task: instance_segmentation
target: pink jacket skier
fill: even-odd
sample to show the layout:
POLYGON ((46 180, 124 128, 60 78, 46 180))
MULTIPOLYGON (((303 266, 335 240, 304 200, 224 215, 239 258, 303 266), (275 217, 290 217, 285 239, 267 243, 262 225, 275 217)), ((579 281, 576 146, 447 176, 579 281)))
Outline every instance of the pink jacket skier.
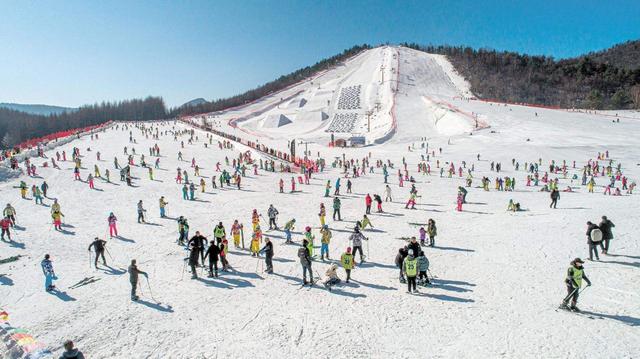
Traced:
POLYGON ((108 218, 108 223, 109 227, 110 237, 118 236, 117 228, 116 225, 117 219, 115 215, 111 212, 108 218))
POLYGON ((459 192, 457 198, 457 211, 462 211, 463 198, 463 194, 459 192))

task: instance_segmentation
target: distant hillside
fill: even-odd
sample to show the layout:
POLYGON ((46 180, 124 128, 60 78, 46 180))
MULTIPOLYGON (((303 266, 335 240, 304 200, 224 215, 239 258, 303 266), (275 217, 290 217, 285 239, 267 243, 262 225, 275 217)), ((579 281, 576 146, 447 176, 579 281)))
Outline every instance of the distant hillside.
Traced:
POLYGON ((608 49, 590 53, 585 56, 596 62, 608 64, 623 69, 632 70, 640 68, 640 40, 633 41, 630 41, 616 45, 608 49))
POLYGON ((512 52, 500 52, 490 49, 475 49, 467 47, 437 46, 424 46, 416 44, 404 44, 405 46, 426 52, 446 55, 458 72, 470 82, 472 92, 481 98, 512 102, 521 102, 557 106, 568 108, 614 109, 640 108, 640 69, 637 65, 640 61, 640 51, 637 41, 614 46, 610 49, 576 58, 559 60, 544 56, 534 56, 512 52))
POLYGON ((77 111, 77 108, 71 108, 38 104, 27 104, 5 103, 0 103, 0 107, 9 109, 17 111, 25 112, 31 114, 47 116, 53 114, 60 114, 66 112, 70 112, 77 111))

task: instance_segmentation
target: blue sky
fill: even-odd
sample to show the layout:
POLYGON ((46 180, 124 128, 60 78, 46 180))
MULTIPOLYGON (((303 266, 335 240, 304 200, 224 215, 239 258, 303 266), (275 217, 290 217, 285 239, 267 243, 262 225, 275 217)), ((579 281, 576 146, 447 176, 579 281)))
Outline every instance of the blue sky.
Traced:
POLYGON ((623 41, 640 38, 640 1, 285 1, 18 1, 0 0, 0 102, 39 103, 68 106, 153 95, 164 97, 168 105, 174 106, 198 97, 210 99, 236 94, 360 43, 410 42, 487 47, 560 57, 569 57, 610 46, 623 41))

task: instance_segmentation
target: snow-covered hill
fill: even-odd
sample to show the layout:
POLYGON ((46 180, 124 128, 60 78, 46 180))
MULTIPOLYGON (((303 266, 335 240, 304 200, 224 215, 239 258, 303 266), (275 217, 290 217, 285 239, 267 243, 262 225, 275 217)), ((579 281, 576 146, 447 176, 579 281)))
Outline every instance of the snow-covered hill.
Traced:
POLYGON ((337 139, 363 138, 366 144, 383 143, 393 137, 398 129, 402 138, 406 129, 415 134, 415 126, 430 134, 455 134, 472 130, 472 121, 464 116, 442 113, 449 111, 433 100, 442 97, 470 97, 469 85, 455 71, 444 56, 428 54, 401 47, 384 46, 365 51, 337 67, 321 73, 296 85, 242 107, 201 116, 196 116, 188 119, 200 124, 203 116, 210 123, 218 125, 220 130, 231 133, 236 127, 247 134, 268 139, 289 139, 293 137, 327 145, 331 140, 331 133, 337 139))

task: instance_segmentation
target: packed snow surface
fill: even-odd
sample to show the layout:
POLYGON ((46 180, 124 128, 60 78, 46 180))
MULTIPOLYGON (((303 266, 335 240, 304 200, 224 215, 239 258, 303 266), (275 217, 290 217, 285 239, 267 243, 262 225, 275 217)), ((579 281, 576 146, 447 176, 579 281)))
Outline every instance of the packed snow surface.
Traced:
MULTIPOLYGON (((135 125, 111 127, 92 141, 88 135, 45 152, 48 157, 79 147, 82 157, 84 180, 95 165, 111 171, 111 184, 99 178, 93 191, 85 182, 73 180, 73 162, 59 162, 60 169, 40 167, 47 159, 33 158, 40 178, 6 178, 0 185, 0 204, 10 203, 16 208, 18 226, 11 243, 0 242, 1 258, 22 255, 21 259, 0 267, 0 308, 10 313, 10 324, 24 328, 59 355, 62 341, 72 338, 88 358, 283 358, 449 358, 528 357, 551 358, 634 358, 640 353, 640 256, 637 194, 617 196, 603 195, 607 177, 596 177, 595 194, 580 184, 581 168, 605 150, 630 182, 639 180, 640 122, 636 113, 611 113, 586 113, 513 106, 467 100, 460 79, 441 76, 452 71, 443 58, 391 47, 361 54, 349 62, 369 62, 390 72, 394 57, 399 55, 400 77, 397 99, 397 133, 381 145, 359 148, 327 148, 325 140, 308 146, 312 156, 326 159, 328 166, 290 194, 291 174, 248 169, 241 188, 210 188, 217 162, 230 171, 224 161, 250 149, 236 143, 233 149, 219 149, 215 135, 212 146, 205 147, 206 133, 196 129, 192 145, 185 134, 175 140, 171 132, 192 128, 182 123, 139 124, 160 129, 160 139, 146 138, 135 125), (319 247, 319 204, 324 202, 333 236, 330 246, 331 261, 313 261, 314 276, 321 275, 346 250, 355 221, 362 218, 366 193, 385 195, 382 169, 375 166, 375 160, 392 161, 389 180, 394 201, 382 203, 384 212, 369 215, 375 229, 365 231, 367 261, 352 272, 352 280, 327 291, 319 281, 314 287, 301 287, 302 270, 297 255, 299 244, 285 245, 283 231, 267 231, 275 246, 274 274, 263 273, 263 261, 231 246, 228 259, 234 269, 215 278, 191 279, 183 264, 188 252, 176 244, 178 215, 190 221, 190 237, 198 230, 212 240, 214 226, 221 220, 229 233, 234 218, 243 223, 247 248, 251 233, 251 212, 255 207, 264 217, 270 203, 279 210, 278 225, 297 219, 293 239, 300 244, 304 227, 311 226, 319 247), (609 256, 601 254, 600 261, 585 261, 585 272, 594 284, 580 295, 581 314, 555 310, 566 293, 564 278, 571 259, 588 257, 585 221, 599 222, 604 214, 616 224, 609 256), (430 217, 437 222, 436 247, 425 247, 434 286, 419 288, 420 294, 407 294, 394 263, 396 254, 430 217), (569 176, 558 175, 561 190, 571 185, 573 193, 562 192, 557 210, 549 208, 549 193, 527 186, 524 163, 540 162, 541 177, 554 159, 559 166, 566 160, 569 176), (346 177, 330 163, 344 155, 347 159, 369 157, 375 173, 351 179, 354 193, 346 194, 346 177), (178 166, 195 178, 190 159, 194 158, 207 185, 205 194, 198 188, 195 201, 182 200, 181 186, 174 181, 178 166), (94 270, 88 246, 96 235, 108 241, 110 269, 94 270), (17 186, 22 179, 30 186, 46 180, 51 188, 43 206, 21 198, 17 186), (136 149, 133 187, 120 181, 112 159, 125 163, 124 147, 136 149), (138 303, 130 301, 127 265, 135 258, 140 269, 149 273, 149 285, 141 278, 138 303), (405 158, 419 195, 415 210, 404 209, 411 183, 399 187, 397 172, 405 158), (341 177, 342 222, 331 220, 331 198, 323 197, 327 179, 333 188, 337 177, 341 177), (45 293, 40 261, 46 252, 52 256, 59 293, 45 293), (161 150, 160 169, 155 169, 153 181, 139 165, 142 152, 151 164, 156 158, 147 152, 156 143, 161 150), (457 187, 465 185, 466 169, 475 168, 463 212, 455 211, 457 187), (57 198, 65 215, 62 233, 52 228, 49 205, 57 198), (515 192, 496 191, 493 183, 498 175, 516 178, 515 192), (107 221, 110 211, 118 217, 119 238, 109 238, 107 221), (427 154, 422 144, 429 145, 431 175, 418 173, 417 166, 427 154), (490 127, 469 134, 474 122, 462 123, 472 113, 490 127), (136 223, 136 202, 143 199, 149 223, 136 223), (168 218, 160 219, 158 205, 159 196, 166 196, 168 218), (68 287, 91 275, 101 280, 73 290, 68 287), (524 212, 506 212, 509 198, 523 205, 524 212), (439 167, 455 163, 456 174, 440 176, 439 167), (483 175, 492 180, 488 193, 478 186, 483 175), (499 174, 490 170, 491 162, 503 164, 499 174), (285 181, 285 193, 279 193, 278 181, 285 181), (456 172, 466 162, 463 177, 456 172), (129 130, 137 143, 129 143, 129 130), (435 123, 449 119, 452 125, 435 123), (517 172, 511 159, 520 163, 517 172)), ((252 135, 236 130, 238 136, 286 149, 286 139, 316 125, 295 127, 302 108, 327 114, 304 120, 323 126, 335 117, 340 89, 361 84, 361 107, 387 89, 375 88, 346 63, 340 75, 320 80, 279 105, 239 124, 245 126, 280 112, 293 122, 252 135)), ((265 107, 264 103, 215 116, 230 119, 265 107)), ((314 136, 328 136, 321 128, 314 136)), ((254 151, 253 159, 267 158, 254 151)), ((225 129, 227 122, 214 120, 225 129)))

